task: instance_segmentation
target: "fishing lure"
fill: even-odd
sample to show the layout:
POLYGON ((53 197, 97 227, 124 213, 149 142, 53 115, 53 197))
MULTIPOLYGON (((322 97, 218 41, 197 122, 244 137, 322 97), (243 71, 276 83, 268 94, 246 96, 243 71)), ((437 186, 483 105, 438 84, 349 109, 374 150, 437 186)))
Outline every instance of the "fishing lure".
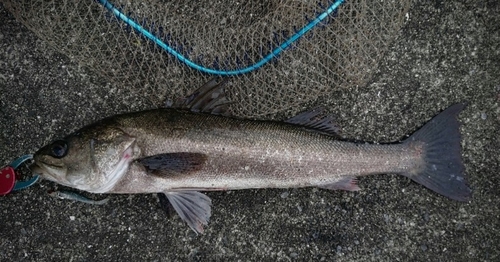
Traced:
POLYGON ((49 195, 55 198, 62 199, 64 199, 76 201, 88 204, 101 205, 105 204, 109 201, 109 197, 101 200, 95 200, 89 199, 79 194, 73 192, 67 191, 62 191, 57 190, 59 191, 53 191, 49 193, 49 195))

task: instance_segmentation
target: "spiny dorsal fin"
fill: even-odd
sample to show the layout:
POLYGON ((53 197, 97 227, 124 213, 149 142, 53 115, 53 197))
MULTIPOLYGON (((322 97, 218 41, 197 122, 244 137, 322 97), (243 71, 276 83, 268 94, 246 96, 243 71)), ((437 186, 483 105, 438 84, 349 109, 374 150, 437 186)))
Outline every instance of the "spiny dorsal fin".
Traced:
POLYGON ((227 79, 222 80, 221 82, 217 82, 215 77, 196 90, 190 95, 182 99, 179 99, 172 107, 177 108, 187 109, 193 112, 199 112, 215 114, 220 115, 227 115, 228 107, 230 103, 225 94, 224 86, 227 81, 227 79))
POLYGON ((300 125, 306 127, 311 128, 320 132, 335 136, 339 136, 340 128, 333 122, 333 117, 329 115, 323 107, 317 107, 307 111, 303 112, 285 121, 286 122, 292 124, 300 125))

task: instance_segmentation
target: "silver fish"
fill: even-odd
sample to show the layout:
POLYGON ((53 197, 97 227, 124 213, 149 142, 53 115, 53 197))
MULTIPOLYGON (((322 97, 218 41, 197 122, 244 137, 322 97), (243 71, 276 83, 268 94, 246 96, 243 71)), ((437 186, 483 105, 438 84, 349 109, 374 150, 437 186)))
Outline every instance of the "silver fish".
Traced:
POLYGON ((211 215, 211 199, 198 191, 230 190, 257 188, 319 187, 327 189, 357 191, 356 177, 377 174, 397 173, 407 177, 442 195, 458 201, 468 201, 472 193, 467 185, 461 155, 458 115, 464 108, 465 104, 455 104, 442 112, 403 142, 383 145, 340 141, 334 135, 336 128, 322 110, 318 109, 303 113, 285 122, 243 120, 224 116, 228 102, 225 98, 222 85, 212 80, 187 98, 176 103, 177 109, 166 108, 119 115, 107 118, 85 127, 40 149, 35 155, 32 170, 47 179, 63 185, 94 193, 117 193, 124 194, 147 193, 164 193, 180 216, 196 232, 202 233, 211 215))

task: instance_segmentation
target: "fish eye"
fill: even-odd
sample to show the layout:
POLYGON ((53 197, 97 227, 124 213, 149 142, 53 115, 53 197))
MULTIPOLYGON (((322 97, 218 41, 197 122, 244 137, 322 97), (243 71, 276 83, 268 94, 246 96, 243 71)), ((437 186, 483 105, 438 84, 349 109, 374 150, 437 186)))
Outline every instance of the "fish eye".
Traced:
POLYGON ((51 146, 51 155, 56 158, 61 158, 65 156, 66 156, 68 150, 68 146, 66 142, 62 140, 58 140, 58 141, 53 142, 51 146))

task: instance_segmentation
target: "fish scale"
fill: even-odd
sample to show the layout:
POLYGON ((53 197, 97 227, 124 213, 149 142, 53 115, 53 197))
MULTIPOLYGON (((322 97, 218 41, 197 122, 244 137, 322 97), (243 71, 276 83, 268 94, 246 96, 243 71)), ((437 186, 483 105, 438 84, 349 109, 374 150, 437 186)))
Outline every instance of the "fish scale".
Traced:
POLYGON ((326 183, 333 183, 346 177, 383 173, 397 173, 414 168, 420 157, 415 150, 406 145, 385 145, 361 144, 338 141, 331 137, 307 131, 299 126, 276 122, 250 121, 203 114, 194 114, 171 109, 162 109, 118 117, 115 121, 130 135, 142 139, 137 139, 137 146, 143 150, 146 156, 164 153, 185 152, 200 152, 208 156, 208 163, 196 173, 187 173, 185 178, 177 175, 171 180, 167 177, 160 178, 157 184, 158 189, 175 189, 180 187, 197 188, 204 190, 255 188, 265 188, 271 183, 275 187, 282 187, 320 185, 326 183), (208 123, 200 128, 192 128, 193 123, 208 123), (193 176, 198 178, 190 180, 193 184, 187 184, 183 179, 193 176), (171 121, 177 113, 183 115, 176 121, 171 121), (155 125, 145 125, 145 118, 155 125), (227 174, 232 174, 231 178, 227 180, 227 174), (144 136, 146 129, 149 134, 144 136))

